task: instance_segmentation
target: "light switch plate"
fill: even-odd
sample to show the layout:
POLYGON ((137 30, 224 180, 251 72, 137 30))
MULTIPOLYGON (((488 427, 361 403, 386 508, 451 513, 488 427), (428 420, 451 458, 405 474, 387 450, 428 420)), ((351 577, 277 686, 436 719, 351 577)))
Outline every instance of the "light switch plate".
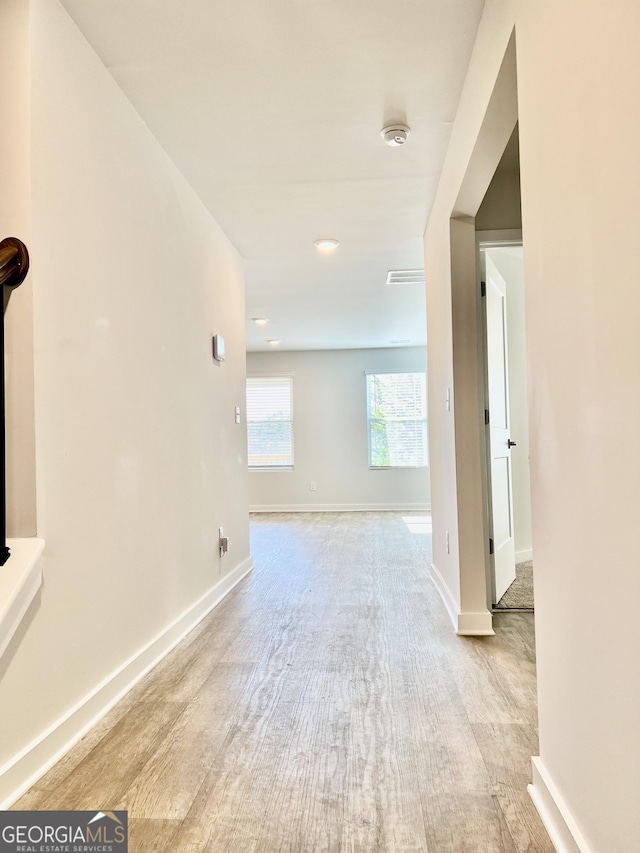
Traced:
POLYGON ((225 358, 225 345, 224 338, 220 335, 215 335, 213 338, 213 356, 215 360, 219 362, 223 362, 225 358))

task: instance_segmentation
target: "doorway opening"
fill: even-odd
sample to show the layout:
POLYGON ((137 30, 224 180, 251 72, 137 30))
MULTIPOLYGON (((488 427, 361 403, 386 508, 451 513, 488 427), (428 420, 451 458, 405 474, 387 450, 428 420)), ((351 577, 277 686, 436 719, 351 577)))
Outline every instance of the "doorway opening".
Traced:
POLYGON ((531 523, 531 491, 530 487, 525 315, 525 289, 520 204, 518 129, 517 124, 476 217, 477 263, 481 292, 480 311, 483 418, 485 426, 484 499, 490 546, 488 550, 487 588, 493 610, 533 610, 533 553, 531 523))

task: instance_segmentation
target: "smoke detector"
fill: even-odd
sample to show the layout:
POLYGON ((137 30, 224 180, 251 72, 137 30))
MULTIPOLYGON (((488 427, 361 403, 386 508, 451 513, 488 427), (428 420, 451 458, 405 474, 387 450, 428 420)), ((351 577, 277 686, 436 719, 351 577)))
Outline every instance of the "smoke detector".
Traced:
POLYGON ((410 131, 409 127, 397 124, 399 125, 392 125, 382 128, 381 135, 387 145, 394 147, 402 146, 406 141, 410 131))

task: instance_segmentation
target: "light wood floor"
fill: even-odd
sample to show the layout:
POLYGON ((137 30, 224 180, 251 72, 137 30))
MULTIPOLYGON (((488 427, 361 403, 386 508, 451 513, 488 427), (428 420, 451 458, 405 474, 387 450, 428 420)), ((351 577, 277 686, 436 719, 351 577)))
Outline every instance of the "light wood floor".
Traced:
POLYGON ((456 637, 428 575, 429 528, 419 524, 412 533, 400 513, 261 515, 252 519, 252 552, 256 568, 210 616, 17 804, 14 808, 129 809, 132 853, 259 853, 334 851, 419 853, 481 853, 553 850, 526 792, 532 754, 537 754, 533 615, 499 613, 497 637, 470 640, 456 637))

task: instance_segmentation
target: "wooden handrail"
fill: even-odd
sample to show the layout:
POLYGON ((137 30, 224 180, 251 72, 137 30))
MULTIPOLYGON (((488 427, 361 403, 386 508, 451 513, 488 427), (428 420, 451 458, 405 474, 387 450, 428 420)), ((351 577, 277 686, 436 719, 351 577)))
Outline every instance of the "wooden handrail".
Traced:
MULTIPOLYGON (((6 486, 5 455, 5 382, 4 359, 4 309, 0 315, 0 460, 1 464, 0 479, 0 566, 4 565, 9 558, 10 552, 6 542, 6 486)), ((29 266, 29 254, 25 245, 17 238, 10 237, 0 241, 0 285, 15 288, 23 282, 28 272, 29 266)))
POLYGON ((24 243, 17 238, 10 237, 0 241, 0 285, 5 285, 13 288, 19 286, 24 280, 28 272, 29 266, 29 256, 28 251, 24 243))

